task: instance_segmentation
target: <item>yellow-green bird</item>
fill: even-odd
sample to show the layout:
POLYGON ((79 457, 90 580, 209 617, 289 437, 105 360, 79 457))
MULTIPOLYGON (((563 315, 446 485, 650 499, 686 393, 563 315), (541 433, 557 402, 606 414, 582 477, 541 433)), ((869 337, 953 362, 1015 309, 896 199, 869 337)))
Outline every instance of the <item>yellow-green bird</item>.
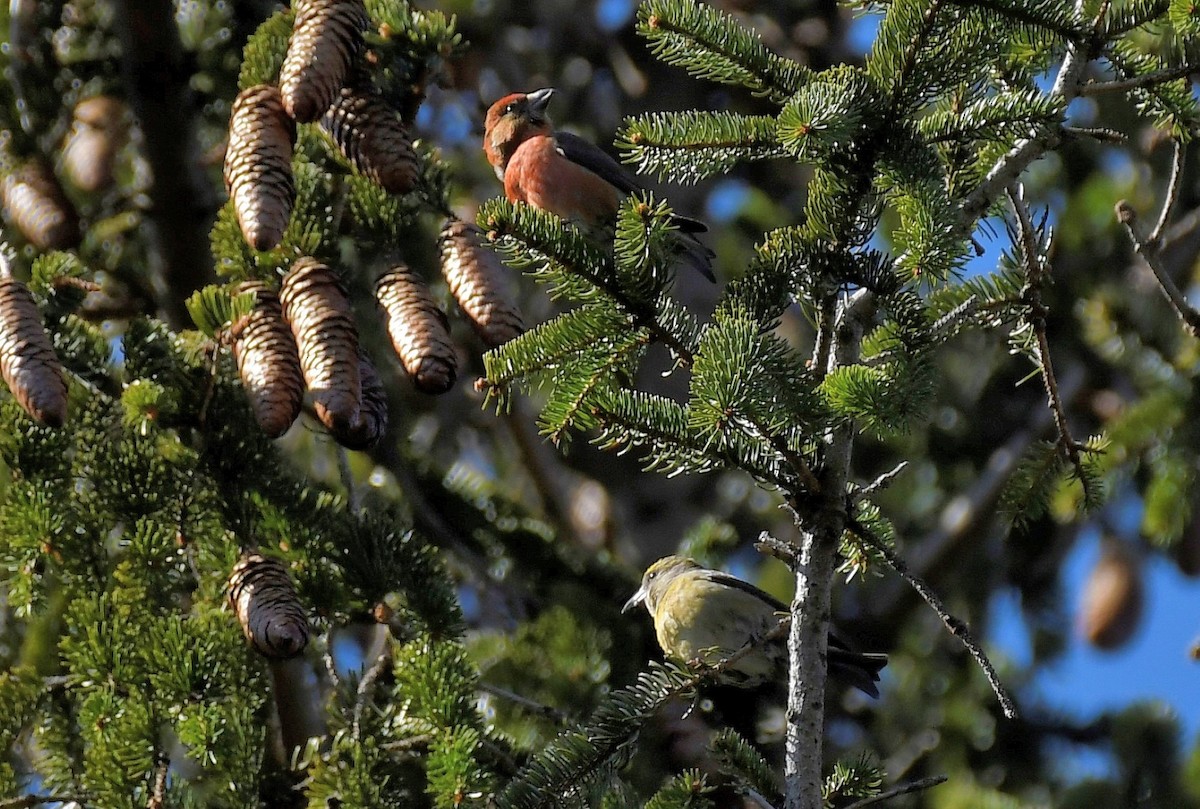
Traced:
MULTIPOLYGON (((766 638, 789 613, 789 608, 777 599, 751 584, 726 573, 704 568, 689 557, 669 556, 654 562, 644 573, 640 589, 624 604, 623 613, 643 602, 653 619, 658 642, 666 655, 686 663, 697 660, 712 666, 732 656, 752 640, 766 638)), ((832 673, 872 697, 878 697, 879 671, 886 665, 887 657, 883 654, 853 652, 831 633, 829 637, 829 668, 832 673)), ((722 673, 720 681, 750 688, 779 677, 787 653, 783 637, 779 636, 754 649, 737 660, 722 673)))

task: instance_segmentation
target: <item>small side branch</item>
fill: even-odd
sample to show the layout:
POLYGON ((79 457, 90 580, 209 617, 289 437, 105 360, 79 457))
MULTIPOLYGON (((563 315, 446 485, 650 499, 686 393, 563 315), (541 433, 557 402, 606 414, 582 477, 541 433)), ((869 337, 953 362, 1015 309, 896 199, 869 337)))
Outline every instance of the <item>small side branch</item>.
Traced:
POLYGON ((1051 358, 1045 318, 1047 311, 1041 297, 1046 271, 1028 207, 1018 186, 1014 184, 1008 190, 1009 200, 1017 222, 1027 279, 1023 297, 1027 309, 1026 320, 1033 328, 1037 342, 1041 374, 1058 433, 1058 445, 1074 467, 1088 497, 1089 479, 1083 468, 1080 445, 1072 436, 1051 358))
POLYGON ((1145 88, 1183 78, 1198 70, 1200 66, 1190 63, 1164 69, 1126 79, 1086 83, 1080 87, 1079 94, 1087 96, 1132 90, 1145 88))
POLYGON ((947 781, 949 777, 942 775, 925 778, 896 787, 871 797, 865 798, 847 806, 846 809, 860 809, 886 801, 896 797, 926 790, 939 785, 947 781))
POLYGON ((1142 233, 1136 213, 1126 200, 1120 200, 1115 207, 1118 220, 1125 226, 1136 251, 1141 255, 1152 272, 1160 288, 1176 312, 1188 332, 1194 337, 1200 338, 1200 311, 1190 305, 1168 273, 1161 259, 1159 244, 1149 241, 1142 233))
POLYGON ((1173 143, 1173 152, 1171 173, 1165 198, 1157 221, 1153 229, 1146 239, 1148 243, 1156 245, 1160 243, 1169 219, 1177 203, 1181 189, 1186 148, 1182 141, 1175 139, 1173 143))
POLYGON ((478 690, 519 706, 529 712, 548 719, 559 725, 566 725, 570 720, 569 715, 560 709, 537 701, 521 695, 500 686, 479 681, 476 686, 478 690))
POLYGON ((906 581, 938 615, 949 630, 964 646, 984 672, 1006 718, 1015 719, 1018 714, 1016 705, 1001 682, 995 668, 982 648, 974 639, 965 623, 950 613, 940 598, 922 579, 911 572, 903 558, 882 541, 868 528, 856 519, 848 518, 847 525, 852 532, 881 555, 892 569, 906 581))

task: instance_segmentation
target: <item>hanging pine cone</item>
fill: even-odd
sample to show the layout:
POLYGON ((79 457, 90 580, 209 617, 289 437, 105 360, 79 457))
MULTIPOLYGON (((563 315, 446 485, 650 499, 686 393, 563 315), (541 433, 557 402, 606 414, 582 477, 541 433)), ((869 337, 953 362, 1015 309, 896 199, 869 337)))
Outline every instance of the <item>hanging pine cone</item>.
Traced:
POLYGON ((4 206, 14 224, 29 243, 40 250, 68 249, 77 246, 81 239, 77 213, 65 196, 55 176, 41 160, 33 159, 5 176, 2 189, 4 206))
POLYGON ((449 219, 442 231, 440 241, 443 274, 453 295, 468 318, 481 340, 489 347, 496 347, 516 337, 524 331, 522 320, 515 306, 508 298, 505 291, 506 274, 504 265, 493 251, 483 245, 479 229, 461 220, 449 219))
POLYGON ((253 310, 232 328, 233 352, 243 384, 259 427, 271 438, 278 437, 288 430, 299 414, 303 404, 304 384, 297 347, 289 326, 284 320, 278 296, 260 282, 246 282, 240 286, 239 293, 255 291, 257 298, 253 310))
POLYGON ((115 157, 126 142, 128 130, 124 104, 111 96, 95 96, 79 102, 73 112, 74 122, 63 147, 63 168, 67 177, 77 188, 90 193, 102 191, 113 184, 115 157))
POLYGON ((1121 545, 1119 540, 1105 538, 1101 555, 1086 582, 1079 609, 1079 624, 1084 636, 1089 643, 1099 649, 1112 650, 1124 645, 1130 640, 1140 623, 1144 604, 1144 596, 1139 562, 1129 550, 1121 545))
POLYGON ((309 629, 305 612, 298 599, 296 591, 285 567, 279 560, 254 552, 244 553, 228 579, 228 598, 247 640, 256 651, 269 658, 284 659, 296 656, 304 649, 308 641, 309 629))
POLYGON ((280 83, 285 110, 298 122, 313 122, 333 103, 337 93, 344 85, 352 63, 362 45, 362 33, 370 23, 362 0, 295 0, 294 7, 296 15, 280 77, 280 83))
POLYGON ((224 179, 246 242, 257 250, 267 250, 279 245, 287 226, 296 194, 291 165, 291 158, 296 135, 294 122, 284 113, 278 89, 269 85, 258 85, 240 92, 233 105, 229 127, 229 137, 224 164, 224 179))
POLYGON ((331 137, 342 153, 358 171, 390 193, 402 194, 412 189, 417 179, 418 167, 414 150, 406 128, 393 108, 372 90, 361 83, 357 86, 343 88, 321 118, 321 126, 331 137))
POLYGON ((387 314, 387 329, 395 351, 406 371, 420 390, 433 394, 445 392, 453 385, 456 375, 457 357, 450 339, 445 315, 438 307, 427 287, 406 265, 396 266, 376 282, 376 298, 387 314))
POLYGON ((343 434, 358 428, 361 400, 361 381, 359 367, 359 343, 350 305, 340 279, 331 269, 313 258, 303 257, 295 262, 283 281, 280 295, 285 320, 289 323, 296 341, 306 384, 312 395, 317 416, 332 433, 343 434))
POLYGON ((51 427, 62 426, 67 413, 67 387, 62 368, 45 330, 33 296, 23 284, 11 278, 0 278, 0 372, 18 403, 36 420, 51 427))
POLYGON ((385 389, 377 371, 367 355, 360 348, 359 369, 362 388, 362 401, 358 426, 346 432, 333 431, 332 436, 343 446, 352 450, 364 450, 376 444, 386 431, 388 420, 388 403, 385 389))

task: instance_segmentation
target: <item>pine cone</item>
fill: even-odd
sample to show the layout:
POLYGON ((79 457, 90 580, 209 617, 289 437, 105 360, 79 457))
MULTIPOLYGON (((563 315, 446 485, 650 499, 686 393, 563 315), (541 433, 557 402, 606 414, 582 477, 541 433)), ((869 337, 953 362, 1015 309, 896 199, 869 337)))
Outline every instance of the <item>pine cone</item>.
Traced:
POLYGON ((1119 648, 1130 640, 1141 620, 1144 598, 1140 567, 1130 551, 1120 546, 1117 541, 1105 540, 1102 555, 1091 572, 1085 585, 1079 612, 1079 624, 1084 636, 1090 644, 1100 649, 1111 650, 1119 648))
POLYGON ((341 152, 359 172, 392 194, 402 194, 412 189, 417 179, 418 167, 414 150, 406 128, 393 108, 372 90, 360 85, 342 89, 321 118, 321 126, 330 136, 341 152))
POLYGON ((244 553, 228 579, 228 598, 247 640, 256 651, 269 658, 284 659, 296 656, 304 649, 308 641, 309 629, 306 614, 298 599, 296 591, 285 567, 279 560, 254 552, 244 553))
POLYGON ((296 136, 294 123, 284 112, 278 89, 269 85, 258 85, 240 92, 233 105, 229 127, 229 139, 224 162, 224 179, 246 242, 257 250, 268 250, 280 244, 287 226, 296 194, 291 165, 291 158, 296 136))
POLYGON ((442 230, 440 241, 443 274, 452 293, 482 341, 489 347, 496 347, 516 337, 525 330, 519 312, 505 294, 506 272, 496 253, 483 245, 479 229, 460 220, 450 219, 442 230))
POLYGON ((253 311, 232 328, 233 351, 242 381, 257 422, 264 432, 272 439, 285 433, 299 415, 303 402, 304 384, 296 342, 288 325, 283 318, 282 308, 277 295, 260 282, 246 282, 240 286, 239 292, 256 292, 257 298, 253 311))
POLYGON ((339 435, 358 428, 361 400, 361 383, 359 365, 359 341, 346 293, 336 273, 313 258, 305 257, 296 261, 283 281, 280 295, 285 320, 290 324, 298 348, 306 385, 312 395, 317 416, 328 429, 339 435))
POLYGON ((33 159, 5 176, 2 189, 4 206, 15 225, 29 243, 40 250, 68 249, 76 246, 82 241, 77 214, 50 169, 41 160, 33 159))
POLYGON ((332 104, 345 82, 354 59, 362 45, 362 33, 370 22, 362 0, 294 0, 296 14, 292 33, 280 75, 280 83, 285 110, 298 122, 313 122, 332 104))
POLYGON ((94 96, 78 103, 73 112, 74 122, 63 147, 63 168, 67 177, 77 188, 90 193, 99 192, 111 186, 114 180, 114 165, 116 156, 127 140, 127 122, 124 105, 116 99, 109 96, 94 96))
POLYGON ((343 446, 352 450, 364 450, 376 444, 386 431, 388 420, 388 403, 385 389, 377 371, 367 355, 360 348, 359 369, 362 388, 362 401, 358 426, 346 432, 333 431, 332 436, 343 446))
POLYGON ((445 315, 437 306, 428 288, 406 265, 396 266, 376 282, 376 298, 387 314, 387 327, 394 349, 406 371, 420 390, 433 394, 445 392, 453 385, 456 375, 457 357, 450 339, 445 315))
POLYGON ((0 278, 0 372, 17 401, 35 420, 52 427, 62 426, 67 416, 67 387, 62 368, 45 330, 33 296, 23 284, 11 278, 0 278))

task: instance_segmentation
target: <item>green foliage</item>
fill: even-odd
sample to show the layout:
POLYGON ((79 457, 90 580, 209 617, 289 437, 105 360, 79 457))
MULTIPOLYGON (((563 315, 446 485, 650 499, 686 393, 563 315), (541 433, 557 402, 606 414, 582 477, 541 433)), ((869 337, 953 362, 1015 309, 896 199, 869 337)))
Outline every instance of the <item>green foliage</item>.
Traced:
POLYGON ((833 808, 851 803, 860 799, 873 797, 881 792, 884 774, 868 753, 862 753, 854 761, 840 760, 835 763, 832 773, 827 777, 823 786, 823 796, 827 807, 833 808))
POLYGON ((707 178, 726 173, 740 162, 783 157, 784 153, 776 141, 774 119, 766 116, 748 116, 725 112, 692 111, 680 113, 654 113, 627 119, 617 138, 616 145, 623 150, 624 161, 634 164, 639 172, 683 183, 695 183, 707 178))
POLYGON ((563 732, 532 758, 496 797, 497 806, 503 809, 532 809, 559 805, 562 800, 570 800, 623 765, 631 754, 641 728, 667 700, 687 696, 695 686, 690 674, 674 666, 652 664, 649 671, 639 674, 636 683, 613 692, 610 698, 581 726, 563 732))
POLYGON ((714 806, 712 802, 706 795, 714 790, 707 782, 705 775, 698 770, 689 770, 674 777, 653 796, 645 805, 646 809, 703 809, 714 806))
POLYGON ((769 51, 754 34, 729 15, 693 0, 649 0, 639 6, 637 31, 650 42, 652 52, 664 62, 683 67, 696 77, 747 88, 756 95, 762 95, 777 103, 782 103, 805 83, 812 75, 806 69, 769 51))
POLYGON ((734 730, 726 728, 716 733, 709 744, 709 748, 724 770, 732 775, 741 783, 763 796, 773 805, 778 805, 781 795, 777 775, 759 751, 734 730))
POLYGON ((294 21, 294 12, 288 8, 277 12, 263 22, 249 39, 243 49, 243 55, 238 83, 239 89, 244 90, 260 84, 277 84, 280 71, 284 60, 294 21))

